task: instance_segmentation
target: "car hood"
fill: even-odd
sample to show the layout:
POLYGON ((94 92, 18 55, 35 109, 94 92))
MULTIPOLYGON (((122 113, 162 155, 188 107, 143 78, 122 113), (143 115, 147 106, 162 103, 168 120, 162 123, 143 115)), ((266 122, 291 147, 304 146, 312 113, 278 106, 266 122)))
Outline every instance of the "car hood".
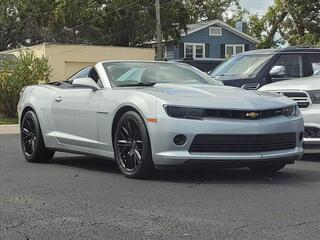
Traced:
POLYGON ((284 107, 290 105, 295 105, 296 103, 286 97, 276 94, 264 92, 243 90, 243 89, 231 87, 223 86, 197 85, 190 85, 186 86, 182 85, 166 84, 156 84, 155 86, 142 88, 139 90, 152 95, 162 100, 167 104, 180 105, 196 107, 201 107, 221 109, 235 109, 256 110, 260 110, 284 107))
POLYGON ((314 76, 310 77, 302 78, 288 80, 276 82, 274 83, 268 84, 260 88, 259 90, 266 91, 288 90, 306 90, 304 91, 311 90, 319 90, 320 88, 320 76, 314 76))

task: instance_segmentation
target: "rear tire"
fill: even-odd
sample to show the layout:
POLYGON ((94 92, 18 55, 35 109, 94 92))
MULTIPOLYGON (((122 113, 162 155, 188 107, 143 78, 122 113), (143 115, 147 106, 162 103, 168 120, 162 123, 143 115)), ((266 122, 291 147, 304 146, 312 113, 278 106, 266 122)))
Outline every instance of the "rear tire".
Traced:
POLYGON ((150 141, 147 129, 145 124, 143 120, 139 114, 133 111, 128 111, 122 115, 118 122, 116 127, 114 140, 115 158, 121 171, 125 177, 129 178, 142 179, 147 178, 153 175, 154 171, 154 166, 152 158, 150 141))
POLYGON ((22 149, 25 159, 29 162, 48 162, 52 159, 55 152, 45 147, 43 138, 42 133, 38 119, 36 115, 33 111, 28 111, 23 117, 21 123, 20 129, 21 137, 21 143, 22 149))
POLYGON ((269 173, 273 173, 279 171, 285 167, 287 165, 285 164, 270 164, 272 165, 259 166, 249 167, 250 170, 254 172, 261 173, 265 172, 269 173))

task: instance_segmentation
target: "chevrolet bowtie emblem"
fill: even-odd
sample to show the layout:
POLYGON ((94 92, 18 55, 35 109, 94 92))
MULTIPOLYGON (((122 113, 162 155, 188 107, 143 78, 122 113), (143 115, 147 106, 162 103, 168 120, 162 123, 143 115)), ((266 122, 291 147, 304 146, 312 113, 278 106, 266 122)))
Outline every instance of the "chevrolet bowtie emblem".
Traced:
POLYGON ((257 118, 260 114, 256 112, 249 112, 245 114, 246 117, 251 118, 257 118))

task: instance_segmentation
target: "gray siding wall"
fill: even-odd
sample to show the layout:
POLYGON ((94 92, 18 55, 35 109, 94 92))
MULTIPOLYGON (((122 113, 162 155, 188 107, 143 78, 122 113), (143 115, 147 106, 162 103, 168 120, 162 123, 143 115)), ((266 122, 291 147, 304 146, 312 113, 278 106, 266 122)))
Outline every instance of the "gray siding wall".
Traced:
MULTIPOLYGON (((249 44, 249 50, 253 50, 256 49, 256 45, 253 43, 231 32, 224 28, 222 28, 222 36, 209 36, 209 27, 208 27, 193 33, 189 35, 181 37, 181 41, 183 42, 192 43, 210 43, 209 58, 220 58, 221 56, 221 44, 249 44)), ((179 60, 177 59, 181 59, 179 56, 179 51, 178 46, 174 46, 174 59, 179 60)), ((219 27, 218 25, 213 25, 211 26, 215 26, 219 27)))

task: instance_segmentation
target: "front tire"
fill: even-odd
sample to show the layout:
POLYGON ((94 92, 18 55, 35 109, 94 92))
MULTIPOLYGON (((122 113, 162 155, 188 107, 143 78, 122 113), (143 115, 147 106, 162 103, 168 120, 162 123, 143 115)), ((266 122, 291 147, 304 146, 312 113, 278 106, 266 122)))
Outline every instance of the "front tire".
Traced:
POLYGON ((145 124, 143 120, 139 114, 133 111, 128 111, 121 117, 117 124, 114 140, 115 156, 119 167, 121 171, 126 177, 140 179, 149 177, 153 174, 154 170, 154 166, 152 158, 150 141, 147 129, 145 124))
POLYGON ((285 167, 287 165, 285 164, 270 164, 272 165, 259 166, 249 167, 250 170, 254 172, 261 173, 265 172, 269 173, 273 173, 279 171, 285 167))
POLYGON ((29 162, 48 162, 52 159, 55 152, 46 148, 44 143, 42 134, 40 126, 38 119, 36 115, 33 111, 28 111, 23 117, 21 123, 20 132, 21 130, 21 143, 22 149, 25 159, 29 162))

